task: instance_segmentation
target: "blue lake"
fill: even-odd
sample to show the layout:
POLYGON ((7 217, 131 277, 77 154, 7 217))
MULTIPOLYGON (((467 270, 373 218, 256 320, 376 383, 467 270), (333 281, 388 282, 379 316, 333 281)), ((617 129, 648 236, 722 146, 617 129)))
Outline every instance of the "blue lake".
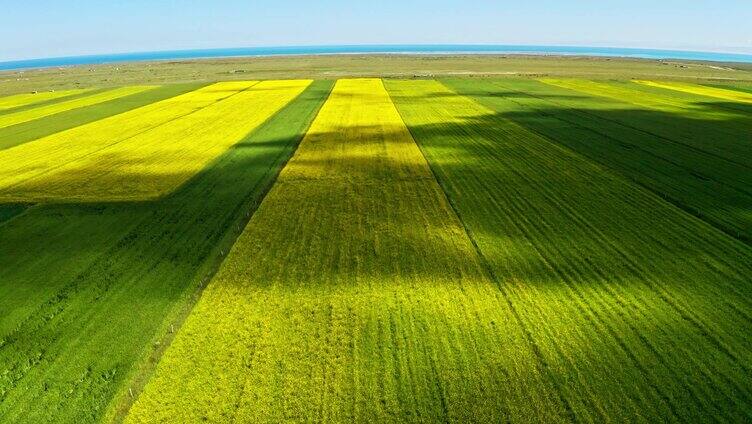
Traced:
POLYGON ((205 49, 126 53, 93 55, 36 59, 0 62, 0 70, 8 70, 138 61, 171 60, 205 58, 289 55, 380 53, 456 54, 461 53, 484 54, 528 54, 627 57, 651 59, 673 59, 752 63, 752 54, 746 54, 692 51, 602 47, 544 46, 509 45, 341 45, 337 46, 297 46, 205 49))

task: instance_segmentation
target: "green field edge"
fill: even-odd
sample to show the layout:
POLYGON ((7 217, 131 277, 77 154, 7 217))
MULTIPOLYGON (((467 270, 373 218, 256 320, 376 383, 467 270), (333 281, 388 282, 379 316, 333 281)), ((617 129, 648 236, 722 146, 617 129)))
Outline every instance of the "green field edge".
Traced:
MULTIPOLYGON (((724 224, 699 210, 676 199, 672 196, 657 189, 651 187, 639 181, 625 172, 614 168, 573 149, 566 144, 553 139, 545 133, 531 126, 513 119, 519 125, 550 143, 565 149, 569 152, 613 175, 649 193, 688 215, 701 221, 716 230, 736 241, 752 247, 752 237, 728 227, 724 224)), ((709 155, 715 158, 748 168, 752 166, 741 162, 735 162, 714 154, 671 139, 639 127, 618 121, 608 120, 616 125, 640 132, 664 141, 681 146, 690 150, 709 155)), ((618 143, 621 141, 608 134, 563 118, 551 115, 547 116, 576 126, 581 129, 618 143)), ((466 95, 456 90, 450 85, 445 84, 443 80, 438 80, 443 85, 458 95, 465 96, 480 104, 493 110, 492 105, 488 105, 480 97, 473 95, 466 95)), ((519 91, 509 87, 504 88, 548 102, 553 102, 529 93, 519 91)), ((572 110, 571 107, 555 103, 557 106, 572 110)), ((580 112, 584 114, 595 116, 585 110, 580 112)), ((743 193, 748 195, 752 192, 741 191, 743 193)), ((518 104, 515 100, 511 102, 518 104)))
MULTIPOLYGON (((297 100, 302 99, 309 91, 326 90, 326 94, 320 97, 316 106, 312 108, 307 117, 303 120, 295 140, 281 152, 274 163, 269 164, 271 170, 277 168, 258 183, 262 190, 249 192, 244 213, 239 214, 219 243, 215 245, 210 256, 196 273, 182 301, 175 305, 172 312, 165 319, 160 329, 150 344, 156 348, 150 351, 136 364, 120 390, 112 400, 101 421, 109 423, 122 423, 153 373, 160 359, 171 343, 182 325, 193 309, 207 285, 219 269, 230 249, 240 235, 267 194, 271 189, 285 165, 293 155, 308 129, 328 97, 334 84, 334 80, 316 80, 299 95, 278 112, 238 143, 246 142, 258 137, 263 137, 264 131, 271 131, 275 125, 283 125, 286 115, 294 106, 297 100)), ((223 155, 186 183, 186 186, 222 161, 223 155)))
POLYGON ((4 150, 33 141, 60 132, 123 113, 196 90, 209 84, 207 83, 187 83, 161 86, 154 89, 91 105, 64 111, 37 119, 2 128, 0 128, 0 150, 4 150))

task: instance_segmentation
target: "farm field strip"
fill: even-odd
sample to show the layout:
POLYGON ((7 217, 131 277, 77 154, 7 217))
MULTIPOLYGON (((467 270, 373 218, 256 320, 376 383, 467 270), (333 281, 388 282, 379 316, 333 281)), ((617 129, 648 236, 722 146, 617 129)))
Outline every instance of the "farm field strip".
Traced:
POLYGON ((512 120, 527 128, 596 162, 615 171, 737 238, 752 242, 752 217, 746 211, 752 209, 752 173, 749 169, 657 136, 657 132, 666 132, 683 125, 684 121, 671 115, 656 113, 623 113, 615 100, 581 95, 573 96, 569 90, 556 88, 536 81, 515 81, 503 80, 469 81, 454 79, 444 82, 460 94, 467 93, 502 117, 512 120))
POLYGON ((59 167, 96 154, 103 149, 122 142, 196 112, 217 102, 249 88, 258 82, 240 82, 216 83, 193 91, 64 131, 47 136, 31 142, 0 151, 0 161, 6 165, 0 170, 0 192, 31 178, 53 172, 59 167))
POLYGON ((433 81, 388 81, 386 85, 402 116, 479 249, 546 366, 547 374, 576 420, 585 421, 749 421, 752 398, 752 345, 746 336, 752 329, 749 300, 752 253, 749 248, 645 191, 630 184, 602 168, 433 81))
POLYGON ((472 244, 378 79, 339 80, 296 152, 233 247, 164 355, 125 422, 180 421, 254 422, 303 421, 518 421, 527 420, 566 421, 566 412, 501 292, 489 279, 472 244))
POLYGON ((0 188, 0 200, 19 201, 107 201, 146 200, 162 196, 172 191, 201 169, 209 162, 229 148, 295 98, 310 84, 311 80, 291 80, 287 81, 263 81, 189 115, 175 119, 149 131, 134 136, 122 142, 105 147, 94 154, 78 158, 53 170, 25 180, 7 188, 0 188))
POLYGON ((0 128, 7 127, 38 119, 76 108, 84 107, 149 90, 156 88, 155 86, 129 86, 104 91, 66 101, 51 104, 47 104, 32 108, 23 110, 15 113, 0 115, 0 128))
MULTIPOLYGON (((152 202, 69 205, 53 204, 35 206, 0 229, 0 310, 14 312, 0 314, 0 422, 98 422, 114 420, 133 393, 138 393, 138 376, 147 370, 150 362, 181 311, 188 306, 193 293, 228 248, 307 129, 331 88, 331 81, 316 81, 245 138, 220 156, 170 196, 152 202)), ((255 112, 252 105, 245 107, 249 120, 255 112)))
POLYGON ((703 86, 704 85, 676 82, 653 81, 639 80, 635 80, 634 82, 645 85, 672 90, 727 100, 738 102, 752 103, 752 93, 741 92, 736 90, 731 90, 722 88, 703 86))
POLYGON ((0 150, 8 149, 23 144, 60 132, 116 115, 195 90, 207 85, 207 83, 192 83, 188 84, 167 84, 147 91, 84 107, 72 109, 42 118, 3 128, 0 128, 0 150))
MULTIPOLYGON (((630 82, 597 83, 592 81, 570 80, 541 80, 545 83, 570 90, 571 92, 613 99, 613 115, 622 121, 640 121, 636 127, 669 141, 683 144, 689 148, 712 155, 738 166, 752 169, 749 160, 752 155, 752 144, 738 140, 750 140, 752 132, 752 118, 748 112, 728 109, 726 101, 719 105, 707 102, 709 98, 676 91, 671 91, 630 82), (665 121, 671 121, 672 125, 667 125, 665 121)), ((740 107, 748 106, 743 103, 735 103, 740 107)))
POLYGON ((0 97, 0 111, 33 104, 82 93, 89 90, 77 89, 72 90, 54 91, 50 91, 38 93, 26 93, 0 97))

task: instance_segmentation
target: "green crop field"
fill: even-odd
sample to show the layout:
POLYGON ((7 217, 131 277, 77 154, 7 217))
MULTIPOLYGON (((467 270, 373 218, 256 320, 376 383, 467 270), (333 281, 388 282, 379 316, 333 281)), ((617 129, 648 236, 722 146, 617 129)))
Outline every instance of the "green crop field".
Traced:
POLYGON ((146 70, 123 64, 129 74, 96 79, 104 64, 86 74, 78 68, 33 71, 0 89, 0 423, 288 422, 751 422, 752 410, 752 70, 741 68, 643 61, 496 57, 350 57, 306 58, 293 70, 287 58, 158 64, 146 70))

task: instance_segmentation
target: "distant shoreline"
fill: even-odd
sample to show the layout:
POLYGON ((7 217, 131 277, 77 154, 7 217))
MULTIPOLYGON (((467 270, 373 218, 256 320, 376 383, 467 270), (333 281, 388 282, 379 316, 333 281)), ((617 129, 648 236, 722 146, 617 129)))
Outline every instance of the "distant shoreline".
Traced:
POLYGON ((647 59, 660 60, 684 60, 729 63, 752 63, 752 54, 653 49, 602 47, 505 45, 343 45, 341 46, 301 46, 203 49, 107 54, 19 60, 0 62, 0 71, 8 71, 44 68, 131 62, 248 57, 329 55, 334 54, 412 54, 455 55, 460 54, 485 55, 502 54, 517 55, 580 56, 647 59))

